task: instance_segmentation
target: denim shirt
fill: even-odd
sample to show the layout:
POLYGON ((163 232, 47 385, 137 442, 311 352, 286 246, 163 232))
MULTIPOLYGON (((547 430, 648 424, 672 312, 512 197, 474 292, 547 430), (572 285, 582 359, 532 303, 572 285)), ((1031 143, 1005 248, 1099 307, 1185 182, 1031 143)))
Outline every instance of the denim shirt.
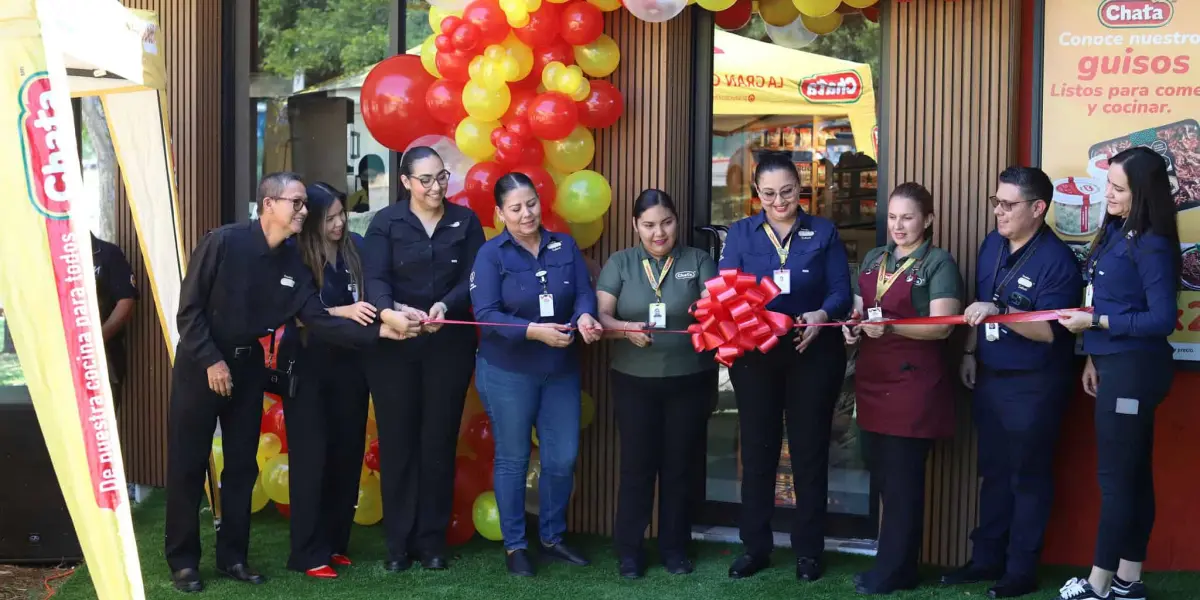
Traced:
MULTIPOLYGON (((777 296, 766 308, 795 317, 820 309, 825 311, 831 320, 846 317, 852 305, 852 297, 848 256, 835 226, 831 221, 799 211, 795 225, 786 238, 778 240, 784 246, 791 240, 785 267, 790 271, 790 293, 777 296)), ((719 269, 739 269, 760 279, 773 277, 773 273, 781 267, 779 253, 763 228, 768 226, 764 212, 732 223, 726 236, 719 262, 719 269)))
POLYGON ((1093 286, 1093 305, 1096 313, 1108 317, 1109 329, 1087 329, 1083 335, 1083 349, 1087 354, 1102 355, 1133 351, 1162 351, 1171 349, 1167 338, 1176 330, 1178 281, 1173 272, 1173 253, 1181 252, 1179 247, 1173 248, 1167 238, 1151 232, 1138 234, 1123 231, 1123 221, 1114 221, 1106 226, 1099 246, 1085 265, 1084 275, 1093 286))
POLYGON ((470 295, 476 321, 503 324, 499 326, 482 326, 479 355, 491 364, 507 370, 539 374, 558 373, 578 368, 578 348, 581 342, 577 331, 574 340, 567 348, 553 348, 539 341, 526 339, 526 327, 531 323, 555 323, 575 326, 582 314, 596 315, 597 303, 586 261, 572 237, 542 229, 538 257, 533 256, 506 231, 483 244, 476 258, 470 280, 470 295), (540 317, 540 297, 544 292, 553 295, 553 317, 540 317), (544 283, 537 273, 545 271, 544 283))

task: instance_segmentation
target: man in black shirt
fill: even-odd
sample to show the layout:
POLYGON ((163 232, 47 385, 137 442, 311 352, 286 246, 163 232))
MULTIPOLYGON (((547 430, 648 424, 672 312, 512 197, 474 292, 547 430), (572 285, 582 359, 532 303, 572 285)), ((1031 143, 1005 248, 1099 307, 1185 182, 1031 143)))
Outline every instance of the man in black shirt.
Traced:
POLYGON ((392 310, 384 322, 365 326, 328 314, 318 298, 312 276, 295 247, 284 242, 300 231, 306 214, 306 188, 296 173, 273 173, 262 178, 257 191, 258 221, 223 226, 206 234, 193 252, 182 286, 177 319, 180 337, 174 363, 169 428, 165 553, 176 589, 192 593, 204 589, 198 573, 200 546, 198 515, 215 425, 220 420, 225 461, 220 486, 222 521, 217 534, 216 561, 219 572, 236 580, 258 584, 265 579, 247 566, 252 491, 258 472, 256 458, 267 372, 259 339, 296 317, 311 333, 333 344, 362 349, 380 337, 403 339, 417 335, 420 323, 392 310))
POLYGON ((118 246, 100 239, 93 234, 91 237, 97 296, 114 405, 119 408, 121 399, 121 387, 126 373, 127 363, 124 344, 125 328, 132 316, 135 302, 140 298, 129 263, 118 246))

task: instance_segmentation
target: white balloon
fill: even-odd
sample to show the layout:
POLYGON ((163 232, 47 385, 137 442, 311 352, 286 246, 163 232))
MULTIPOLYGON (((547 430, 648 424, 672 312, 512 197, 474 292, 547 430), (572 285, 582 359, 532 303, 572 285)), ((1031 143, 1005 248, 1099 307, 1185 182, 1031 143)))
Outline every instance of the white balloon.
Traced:
POLYGON ((624 5, 636 18, 649 22, 665 22, 681 14, 688 4, 687 0, 625 0, 624 5))
POLYGON ((811 44, 817 39, 818 35, 807 29, 800 18, 798 17, 787 25, 780 27, 765 23, 767 33, 772 42, 778 45, 792 49, 801 49, 811 44))
POLYGON ((445 197, 449 198, 462 191, 465 185, 465 177, 469 169, 477 163, 462 153, 452 139, 442 135, 427 135, 414 140, 405 151, 414 147, 427 146, 433 149, 442 159, 445 167, 451 174, 447 187, 445 197))

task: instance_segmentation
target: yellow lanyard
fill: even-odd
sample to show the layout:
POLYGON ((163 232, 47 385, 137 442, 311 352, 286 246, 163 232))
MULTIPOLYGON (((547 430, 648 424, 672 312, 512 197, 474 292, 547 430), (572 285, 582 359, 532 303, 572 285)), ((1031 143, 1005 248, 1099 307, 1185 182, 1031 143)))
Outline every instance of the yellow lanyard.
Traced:
POLYGON ((879 267, 875 297, 876 306, 878 306, 882 298, 890 288, 897 278, 917 260, 913 257, 910 257, 903 262, 894 273, 889 276, 886 271, 886 264, 889 254, 884 253, 881 261, 879 267))
POLYGON ((786 245, 781 245, 773 229, 769 223, 764 223, 764 228, 769 239, 775 248, 780 260, 780 269, 784 268, 789 254, 791 242, 793 236, 789 236, 786 245))
POLYGON ((663 268, 657 278, 654 276, 652 267, 649 259, 643 259, 643 267, 650 285, 656 296, 659 301, 662 299, 661 286, 673 263, 673 257, 668 257, 663 266, 663 268))

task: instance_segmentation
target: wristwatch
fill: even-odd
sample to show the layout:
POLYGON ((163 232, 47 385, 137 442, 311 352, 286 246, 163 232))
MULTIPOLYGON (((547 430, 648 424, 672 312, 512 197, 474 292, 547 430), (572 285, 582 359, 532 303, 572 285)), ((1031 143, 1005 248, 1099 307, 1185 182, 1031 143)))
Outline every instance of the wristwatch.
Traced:
POLYGON ((1100 328, 1100 324, 1101 315, 1097 312, 1092 312, 1092 323, 1091 327, 1094 329, 1100 328))

